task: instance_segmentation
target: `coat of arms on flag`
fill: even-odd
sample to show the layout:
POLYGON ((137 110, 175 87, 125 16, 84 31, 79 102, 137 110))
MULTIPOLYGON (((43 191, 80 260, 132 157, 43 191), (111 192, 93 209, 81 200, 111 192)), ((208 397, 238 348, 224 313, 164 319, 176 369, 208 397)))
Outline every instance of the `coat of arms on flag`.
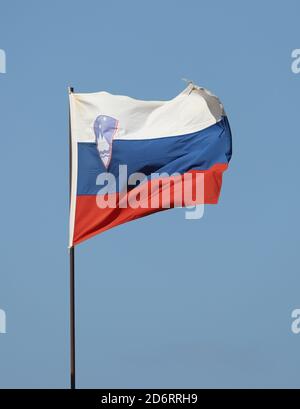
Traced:
POLYGON ((94 125, 94 129, 97 147, 100 157, 105 167, 107 168, 110 162, 112 154, 112 144, 114 136, 117 131, 118 125, 118 121, 110 116, 103 115, 99 115, 95 120, 94 125))

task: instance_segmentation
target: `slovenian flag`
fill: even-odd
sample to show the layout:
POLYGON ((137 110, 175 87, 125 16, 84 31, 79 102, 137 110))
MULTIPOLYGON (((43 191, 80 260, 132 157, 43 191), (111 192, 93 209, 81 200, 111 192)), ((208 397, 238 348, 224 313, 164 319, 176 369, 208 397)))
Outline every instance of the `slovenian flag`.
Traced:
POLYGON ((90 93, 70 93, 71 153, 71 193, 70 216, 70 237, 69 246, 71 247, 95 235, 118 225, 152 213, 174 207, 204 204, 217 204, 220 193, 223 172, 227 169, 232 150, 230 127, 222 105, 218 98, 205 89, 190 83, 184 91, 170 101, 146 101, 104 92, 90 93))

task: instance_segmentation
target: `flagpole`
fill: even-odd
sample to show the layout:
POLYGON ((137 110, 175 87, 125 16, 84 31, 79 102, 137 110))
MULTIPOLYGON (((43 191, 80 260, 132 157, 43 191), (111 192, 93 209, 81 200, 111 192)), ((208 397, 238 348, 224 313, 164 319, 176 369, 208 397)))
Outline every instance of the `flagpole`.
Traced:
MULTIPOLYGON (((76 389, 75 376, 76 372, 75 367, 75 250, 73 245, 70 249, 69 254, 70 278, 70 385, 71 389, 76 389)), ((69 186, 70 204, 71 202, 71 191, 72 169, 72 147, 71 132, 71 128, 70 109, 69 111, 69 186)), ((74 92, 74 89, 72 87, 68 87, 69 94, 74 92)))

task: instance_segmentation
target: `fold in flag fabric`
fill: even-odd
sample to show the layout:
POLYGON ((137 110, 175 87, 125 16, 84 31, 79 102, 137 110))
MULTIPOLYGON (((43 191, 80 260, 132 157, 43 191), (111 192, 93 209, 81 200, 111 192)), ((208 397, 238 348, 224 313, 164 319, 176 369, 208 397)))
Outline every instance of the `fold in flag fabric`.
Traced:
POLYGON ((145 101, 104 92, 90 93, 70 93, 71 153, 71 190, 69 247, 71 247, 93 236, 120 224, 169 208, 206 204, 217 204, 220 194, 223 172, 227 169, 231 156, 232 148, 230 127, 222 105, 218 98, 205 89, 190 83, 182 93, 168 101, 145 101))

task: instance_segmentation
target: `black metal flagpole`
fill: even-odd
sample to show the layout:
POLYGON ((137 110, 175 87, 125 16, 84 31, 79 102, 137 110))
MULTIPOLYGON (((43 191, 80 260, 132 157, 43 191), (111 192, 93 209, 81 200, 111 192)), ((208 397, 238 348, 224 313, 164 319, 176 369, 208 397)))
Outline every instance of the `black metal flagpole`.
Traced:
MULTIPOLYGON (((74 246, 72 246, 69 253, 70 271, 70 383, 71 389, 76 389, 75 376, 75 251, 74 246)), ((72 147, 71 132, 71 128, 70 107, 69 109, 69 185, 70 205, 71 203, 71 194, 72 172, 72 147)), ((74 88, 68 87, 69 94, 74 92, 74 88)))

